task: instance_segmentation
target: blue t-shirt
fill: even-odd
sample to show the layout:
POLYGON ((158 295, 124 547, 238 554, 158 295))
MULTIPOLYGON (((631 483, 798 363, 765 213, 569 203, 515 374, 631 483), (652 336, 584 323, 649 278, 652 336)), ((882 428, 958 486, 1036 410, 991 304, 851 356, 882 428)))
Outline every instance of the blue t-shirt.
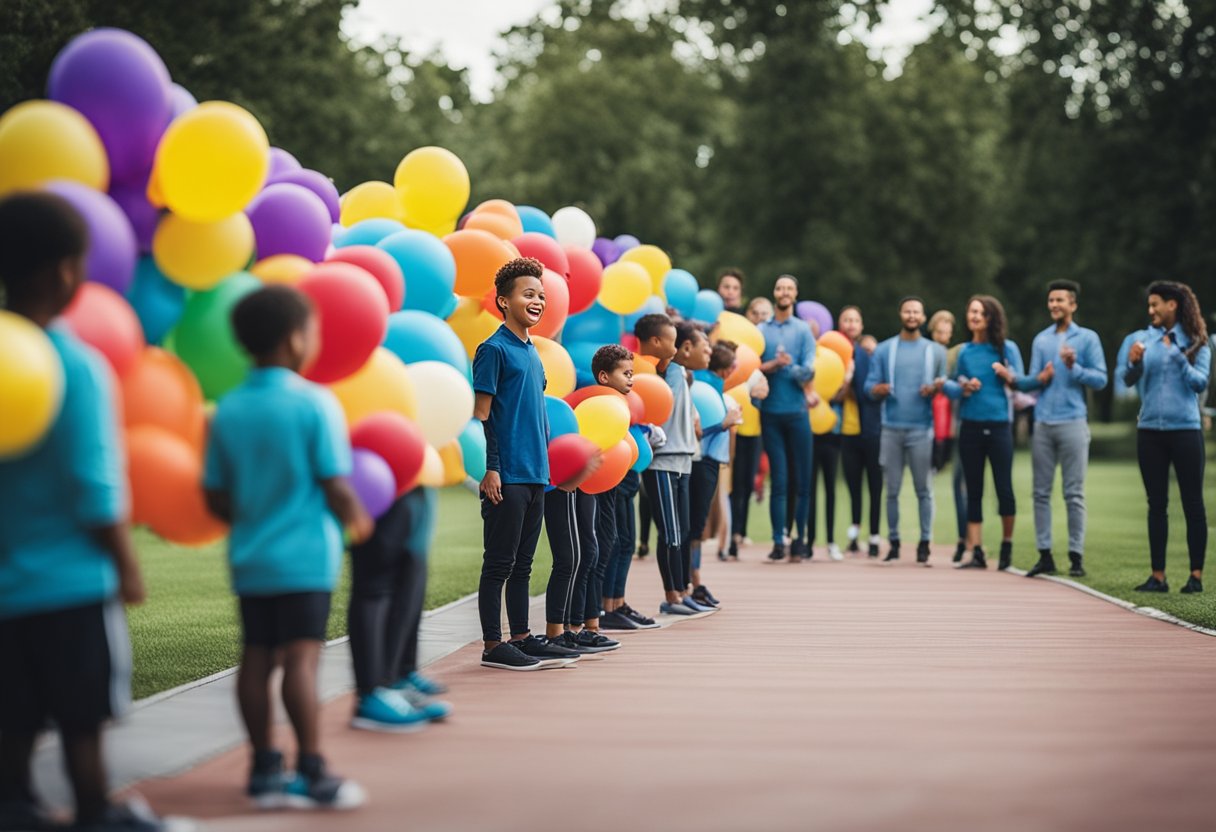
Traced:
POLYGON ((1166 347, 1163 340, 1165 330, 1152 326, 1128 336, 1121 347, 1116 366, 1122 382, 1127 386, 1134 386, 1140 395, 1141 407, 1138 417, 1138 428, 1157 430, 1193 430, 1202 428, 1201 401, 1209 383, 1211 368, 1211 347, 1205 344, 1196 352, 1193 364, 1182 352, 1190 346, 1192 340, 1177 325, 1173 329, 1170 346, 1166 347), (1138 340, 1147 346, 1141 362, 1133 365, 1128 359, 1131 345, 1138 340))
POLYGON ((321 481, 351 474, 351 450, 341 410, 332 394, 285 368, 253 368, 244 383, 221 399, 211 426, 205 461, 204 487, 227 492, 232 504, 232 526, 229 541, 229 556, 233 586, 237 595, 252 596, 331 590, 336 582, 343 549, 341 529, 326 500, 321 481))
MULTIPOLYGON (((960 418, 965 421, 1004 422, 1012 421, 1013 410, 1008 388, 997 376, 992 366, 999 358, 996 348, 990 342, 968 342, 960 349, 955 372, 957 377, 948 384, 946 391, 951 398, 961 398, 960 418), (981 382, 981 389, 963 398, 960 382, 972 378, 978 378, 981 382)), ((1019 348, 1013 341, 1005 340, 1004 362, 1016 377, 1024 375, 1024 368, 1019 348)))
POLYGON ((761 359, 765 363, 778 357, 779 348, 790 355, 792 363, 767 374, 770 391, 768 396, 760 403, 759 408, 762 413, 776 414, 805 413, 808 409, 804 386, 813 379, 816 344, 809 326, 805 321, 792 316, 784 321, 779 322, 774 319, 760 324, 759 329, 765 340, 765 349, 761 359))
POLYGON ((117 593, 118 578, 112 554, 95 542, 90 530, 119 523, 127 513, 127 484, 109 373, 93 350, 66 333, 53 329, 46 331, 61 360, 64 372, 64 389, 61 410, 45 438, 25 455, 0 461, 0 619, 55 611, 103 601, 117 593))
POLYGON ((543 365, 532 341, 522 341, 504 324, 477 348, 473 364, 473 387, 475 391, 493 396, 487 427, 487 470, 498 470, 502 484, 548 484, 550 477, 547 446, 549 429, 544 394, 547 384, 543 365))
POLYGON ((922 336, 910 340, 895 335, 879 344, 870 362, 864 386, 865 393, 872 398, 873 387, 881 383, 890 384, 890 392, 882 401, 882 425, 902 429, 931 428, 933 424, 932 396, 921 396, 921 386, 935 383, 936 379, 945 377, 946 353, 942 346, 922 336))

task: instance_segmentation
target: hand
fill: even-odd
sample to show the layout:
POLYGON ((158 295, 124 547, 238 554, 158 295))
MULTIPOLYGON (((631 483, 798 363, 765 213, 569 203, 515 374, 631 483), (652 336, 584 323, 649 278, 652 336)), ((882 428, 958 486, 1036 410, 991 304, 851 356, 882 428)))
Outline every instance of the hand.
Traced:
POLYGON ((783 347, 779 347, 777 354, 774 360, 778 367, 785 367, 792 363, 792 358, 790 354, 785 351, 783 347))
POLYGON ((871 393, 872 397, 883 398, 891 394, 891 385, 888 383, 879 383, 872 386, 871 393))
POLYGON ((347 527, 347 533, 349 541, 352 545, 358 545, 367 541, 371 536, 374 531, 374 521, 368 513, 361 508, 347 527))
POLYGON ((480 490, 495 506, 502 502, 501 478, 499 472, 495 471, 487 471, 480 485, 480 490))
POLYGON ((752 399, 763 400, 770 394, 770 388, 766 378, 761 377, 757 379, 756 383, 752 387, 749 394, 752 399))
POLYGON ((121 570, 119 577, 119 594, 123 603, 129 605, 141 605, 146 599, 146 592, 141 575, 137 567, 121 570))
POLYGON ((936 386, 932 384, 922 384, 919 389, 920 395, 925 398, 932 397, 937 391, 936 386))
POLYGON ((965 398, 981 389, 982 383, 980 379, 976 378, 971 378, 961 382, 962 394, 965 398))
POLYGON ((602 465, 603 457, 602 453, 597 452, 589 461, 579 474, 564 483, 558 484, 558 489, 567 492, 573 492, 589 479, 593 474, 597 472, 602 465))
POLYGON ((1067 369, 1071 370, 1075 364, 1076 360, 1076 350, 1066 345, 1063 345, 1060 350, 1060 356, 1067 369))
POLYGON ((1169 332, 1162 336, 1162 343, 1168 350, 1172 344, 1169 332))
POLYGON ((1139 341, 1135 341, 1130 348, 1128 356, 1130 362, 1134 364, 1139 363, 1142 361, 1145 351, 1145 344, 1139 341))
POLYGON ((999 378, 1007 384, 1013 383, 1013 373, 1006 365, 1000 362, 994 362, 992 365, 992 369, 999 378))
POLYGON ((821 403, 821 399, 818 393, 812 389, 806 392, 805 397, 809 408, 815 408, 821 403))
POLYGON ((721 424, 723 428, 730 429, 728 428, 743 424, 743 419, 742 412, 738 409, 729 409, 721 424))
POLYGON ((1042 371, 1037 375, 1038 382, 1045 387, 1050 384, 1054 376, 1054 367, 1053 362, 1048 362, 1042 371))

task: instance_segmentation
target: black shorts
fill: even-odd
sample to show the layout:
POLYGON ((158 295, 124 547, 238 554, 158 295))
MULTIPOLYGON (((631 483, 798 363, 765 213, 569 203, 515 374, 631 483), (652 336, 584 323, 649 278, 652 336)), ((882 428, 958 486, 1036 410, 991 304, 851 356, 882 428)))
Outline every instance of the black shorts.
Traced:
POLYGON ((33 734, 45 729, 52 720, 62 729, 70 731, 94 730, 109 718, 122 715, 130 704, 131 653, 124 609, 116 599, 83 606, 0 621, 0 733, 33 734))
POLYGON ((267 596, 241 596, 239 600, 243 629, 243 643, 247 646, 275 648, 297 640, 325 640, 331 600, 331 592, 301 592, 267 596))

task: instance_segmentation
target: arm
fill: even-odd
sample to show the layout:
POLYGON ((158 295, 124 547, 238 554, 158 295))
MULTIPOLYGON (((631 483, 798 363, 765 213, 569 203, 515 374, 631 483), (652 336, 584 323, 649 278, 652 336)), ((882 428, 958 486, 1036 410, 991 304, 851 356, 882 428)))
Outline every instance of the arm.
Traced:
POLYGON ((119 577, 119 591, 122 601, 127 604, 136 605, 143 603, 146 598, 146 592, 130 535, 129 523, 124 521, 110 525, 94 527, 91 531, 92 536, 102 548, 109 552, 114 561, 119 577))
POLYGON ((1134 332, 1125 337, 1118 354, 1116 364, 1118 377, 1122 380, 1126 387, 1134 387, 1143 375, 1142 350, 1137 350, 1137 355, 1135 359, 1132 358, 1133 347, 1136 345, 1139 332, 1134 332))
POLYGON ((1037 390, 1045 386, 1044 381, 1039 375, 1045 370, 1047 364, 1052 363, 1045 355, 1045 351, 1039 337, 1036 337, 1032 343, 1030 370, 1025 374, 1019 374, 1015 376, 1014 389, 1026 392, 1037 390))
POLYGON ((489 417, 494 396, 478 391, 475 396, 474 418, 481 421, 486 439, 486 473, 480 485, 480 491, 496 505, 502 500, 499 448, 496 432, 492 421, 489 417))
POLYGON ((1179 364, 1182 370, 1184 383, 1196 394, 1203 393, 1207 388, 1210 376, 1211 348, 1205 344, 1195 355, 1195 360, 1193 364, 1186 358, 1182 350, 1176 345, 1172 347, 1171 357, 1176 354, 1175 362, 1179 364))
POLYGON ((814 362, 816 346, 810 329, 807 325, 804 335, 800 338, 798 352, 789 368, 790 373, 796 383, 804 387, 814 379, 814 362))
POLYGON ((1102 390, 1108 385, 1108 373, 1104 354, 1098 336, 1095 334, 1087 339, 1083 349, 1079 354, 1070 371, 1079 384, 1094 390, 1102 390))
POLYGON ((863 386, 865 394, 872 400, 880 400, 889 393, 889 385, 886 376, 887 361, 885 351, 888 345, 882 343, 871 356, 869 369, 863 386))

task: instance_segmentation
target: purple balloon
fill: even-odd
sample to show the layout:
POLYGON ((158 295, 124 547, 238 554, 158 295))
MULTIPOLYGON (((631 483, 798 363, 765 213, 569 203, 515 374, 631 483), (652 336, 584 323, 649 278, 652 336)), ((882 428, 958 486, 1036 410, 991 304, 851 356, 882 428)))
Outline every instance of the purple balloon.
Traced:
POLYGON ((617 261, 620 257, 623 251, 614 241, 603 237, 597 237, 592 246, 592 251, 605 267, 617 261))
POLYGON ((352 471, 350 482, 363 505, 373 518, 377 518, 386 512, 395 499, 397 487, 393 473, 387 462, 377 454, 369 450, 357 448, 352 450, 352 471))
POLYGON ((170 92, 171 110, 171 118, 176 118, 192 109, 196 107, 198 103, 195 97, 181 85, 176 83, 172 83, 170 92))
POLYGON ((55 180, 47 185, 46 189, 66 199, 81 215, 88 229, 89 245, 85 262, 87 279, 107 285, 120 294, 125 294, 132 281, 138 253, 135 233, 126 215, 116 202, 108 195, 73 181, 55 180))
POLYGON ((301 170, 302 166, 291 153, 277 147, 271 147, 269 152, 270 166, 267 180, 271 181, 288 172, 301 170))
POLYGON ((329 178, 314 170, 300 169, 270 177, 267 184, 273 184, 283 182, 295 184, 306 188, 322 199, 328 209, 332 223, 338 223, 340 219, 340 198, 337 188, 329 178))
POLYGON ((328 245, 332 226, 328 210, 321 198, 306 188, 299 185, 284 182, 267 186, 252 201, 246 210, 254 231, 258 259, 280 254, 296 254, 317 263, 323 259, 328 245))
POLYGON ((161 217, 161 210, 147 200, 145 185, 132 183, 119 183, 112 186, 109 192, 110 196, 128 218, 134 232, 139 250, 143 253, 151 252, 153 238, 161 217))
POLYGON ((822 304, 816 301, 799 301, 795 310, 797 317, 808 322, 814 321, 818 328, 819 336, 833 330, 833 319, 829 310, 822 304))
POLYGON ((127 31, 109 28, 101 28, 76 36, 56 57, 51 67, 48 85, 48 97, 77 109, 93 124, 106 148, 111 170, 111 181, 123 182, 135 180, 151 168, 158 142, 172 116, 170 76, 161 58, 144 40, 127 31))
POLYGON ((623 234, 616 237, 614 241, 621 254, 633 248, 637 247, 642 244, 637 237, 627 234, 623 234))

